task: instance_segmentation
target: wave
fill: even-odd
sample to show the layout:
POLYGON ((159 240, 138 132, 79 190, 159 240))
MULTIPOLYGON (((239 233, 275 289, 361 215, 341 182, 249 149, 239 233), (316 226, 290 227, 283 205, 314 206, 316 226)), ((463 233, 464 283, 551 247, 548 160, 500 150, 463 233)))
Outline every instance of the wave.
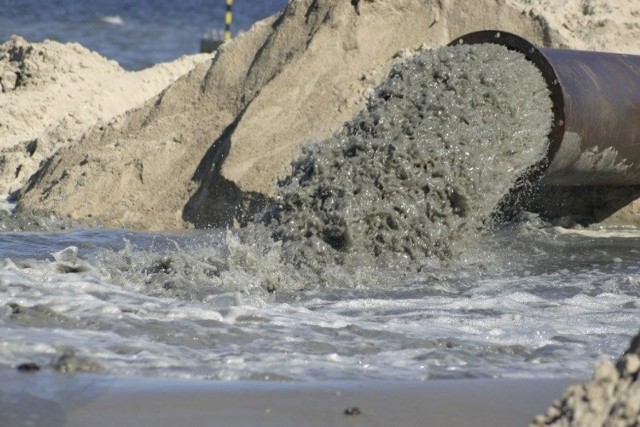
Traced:
POLYGON ((110 15, 106 16, 103 16, 99 18, 100 22, 109 24, 114 25, 124 25, 124 21, 122 17, 118 15, 110 15))

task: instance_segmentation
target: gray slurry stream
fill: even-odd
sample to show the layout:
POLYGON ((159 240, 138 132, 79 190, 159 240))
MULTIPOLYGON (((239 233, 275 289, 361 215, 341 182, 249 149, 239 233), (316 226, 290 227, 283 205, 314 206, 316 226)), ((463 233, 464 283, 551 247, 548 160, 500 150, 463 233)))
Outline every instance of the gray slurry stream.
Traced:
POLYGON ((474 243, 499 203, 520 176, 543 159, 547 149, 552 116, 549 92, 540 71, 521 54, 497 45, 471 45, 419 51, 413 57, 394 66, 387 79, 370 98, 367 108, 347 123, 342 131, 325 141, 307 146, 301 159, 295 163, 293 173, 280 186, 280 207, 272 213, 276 237, 284 242, 285 254, 302 264, 341 264, 418 265, 433 257, 444 259, 457 256, 474 243))

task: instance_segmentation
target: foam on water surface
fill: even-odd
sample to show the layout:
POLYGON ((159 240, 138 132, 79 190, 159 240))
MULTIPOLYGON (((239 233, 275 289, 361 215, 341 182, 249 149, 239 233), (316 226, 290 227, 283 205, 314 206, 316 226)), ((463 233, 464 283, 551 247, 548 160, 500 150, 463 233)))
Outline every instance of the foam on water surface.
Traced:
MULTIPOLYGON (((550 228, 535 231, 507 230, 487 240, 487 250, 461 261, 444 262, 401 281, 387 274, 385 285, 324 288, 312 290, 267 292, 253 273, 242 268, 227 271, 232 280, 224 283, 200 281, 201 290, 190 292, 195 271, 206 277, 201 259, 226 250, 225 239, 212 237, 207 245, 201 236, 174 236, 182 249, 148 251, 136 247, 138 236, 129 234, 127 245, 114 233, 112 246, 121 245, 119 250, 96 251, 79 249, 75 263, 72 250, 43 260, 4 261, 0 269, 0 326, 3 330, 0 366, 10 368, 31 361, 46 369, 230 380, 241 379, 287 379, 308 381, 338 379, 416 379, 486 377, 587 376, 596 360, 617 357, 635 330, 636 311, 640 302, 638 257, 638 239, 622 238, 602 245, 582 236, 563 234, 550 228), (162 256, 178 256, 193 267, 162 272, 147 269, 162 256), (157 284, 167 282, 184 285, 182 291, 157 284), (115 257, 136 261, 114 262, 115 257), (558 264, 543 261, 552 257, 558 264)), ((24 236, 15 234, 16 245, 28 245, 24 236)), ((146 235, 138 240, 145 246, 146 235)))

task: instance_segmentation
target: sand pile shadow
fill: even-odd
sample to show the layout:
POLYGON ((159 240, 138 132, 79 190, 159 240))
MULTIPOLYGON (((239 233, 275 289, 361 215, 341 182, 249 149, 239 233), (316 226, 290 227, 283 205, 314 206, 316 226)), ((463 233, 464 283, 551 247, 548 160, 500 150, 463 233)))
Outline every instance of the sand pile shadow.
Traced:
POLYGON ((230 150, 232 135, 242 117, 241 113, 236 120, 226 128, 220 137, 208 149, 197 168, 192 180, 201 183, 198 189, 188 201, 183 212, 183 219, 198 228, 245 226, 253 219, 252 215, 265 209, 265 207, 273 200, 261 193, 253 192, 244 192, 234 182, 227 179, 221 174, 222 165, 230 150))

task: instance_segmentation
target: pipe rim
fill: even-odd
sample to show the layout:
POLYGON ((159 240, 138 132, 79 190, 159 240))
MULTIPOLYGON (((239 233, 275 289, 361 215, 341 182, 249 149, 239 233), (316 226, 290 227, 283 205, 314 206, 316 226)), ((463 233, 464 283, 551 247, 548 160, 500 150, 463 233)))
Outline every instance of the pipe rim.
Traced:
POLYGON ((551 163, 559 149, 565 132, 565 102, 561 84, 552 65, 541 50, 525 39, 512 33, 496 30, 485 30, 466 34, 451 41, 447 46, 453 46, 467 44, 479 44, 486 43, 499 44, 522 54, 540 70, 551 94, 553 118, 553 122, 548 136, 549 144, 546 157, 541 166, 545 170, 551 163))

